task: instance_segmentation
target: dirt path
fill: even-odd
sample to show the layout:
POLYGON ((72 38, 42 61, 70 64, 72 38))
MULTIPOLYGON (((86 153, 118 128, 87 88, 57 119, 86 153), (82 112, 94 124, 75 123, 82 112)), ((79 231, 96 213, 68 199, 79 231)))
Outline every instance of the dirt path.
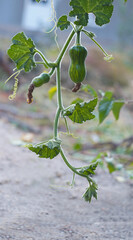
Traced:
POLYGON ((11 144, 11 140, 16 140, 20 138, 21 133, 12 126, 1 121, 0 122, 0 240, 102 240, 106 239, 111 240, 133 240, 133 186, 129 183, 119 183, 110 175, 99 170, 96 179, 99 186, 98 197, 97 201, 93 200, 91 204, 86 203, 81 197, 87 186, 86 181, 80 178, 76 178, 76 185, 72 190, 66 183, 71 180, 72 175, 59 157, 52 160, 39 159, 31 152, 26 149, 11 144))

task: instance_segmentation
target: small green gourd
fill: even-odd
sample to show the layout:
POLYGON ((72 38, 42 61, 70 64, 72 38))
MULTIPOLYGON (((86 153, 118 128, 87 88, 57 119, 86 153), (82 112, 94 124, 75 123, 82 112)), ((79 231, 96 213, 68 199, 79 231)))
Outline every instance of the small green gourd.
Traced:
POLYGON ((86 73, 85 64, 85 60, 87 56, 87 52, 86 48, 82 46, 77 44, 78 45, 74 45, 71 49, 70 47, 69 54, 71 61, 69 69, 69 75, 72 81, 77 84, 82 82, 84 80, 86 73))
POLYGON ((31 83, 32 85, 33 83, 34 87, 39 87, 48 82, 49 82, 50 78, 50 75, 47 73, 43 73, 38 76, 34 78, 33 79, 31 83))
POLYGON ((28 94, 27 103, 29 104, 33 102, 33 94, 32 96, 34 89, 34 88, 39 87, 48 82, 49 82, 50 78, 50 74, 44 72, 38 76, 34 78, 33 79, 31 82, 31 83, 28 89, 28 93, 27 96, 28 94))

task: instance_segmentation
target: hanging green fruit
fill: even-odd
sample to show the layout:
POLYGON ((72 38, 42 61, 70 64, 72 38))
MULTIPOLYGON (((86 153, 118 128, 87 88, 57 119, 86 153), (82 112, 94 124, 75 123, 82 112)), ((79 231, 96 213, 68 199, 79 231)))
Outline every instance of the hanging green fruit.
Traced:
POLYGON ((84 79, 86 74, 85 64, 85 60, 87 56, 87 52, 86 48, 80 45, 74 45, 69 51, 69 55, 71 60, 69 70, 69 75, 72 81, 75 83, 79 85, 81 85, 81 83, 84 79))
POLYGON ((33 79, 31 83, 32 85, 33 83, 34 87, 39 87, 48 82, 49 82, 50 78, 50 75, 47 73, 43 73, 38 76, 34 78, 33 79))
POLYGON ((38 76, 34 78, 33 79, 31 82, 31 83, 28 89, 28 94, 27 103, 29 104, 33 102, 33 98, 32 94, 34 90, 35 87, 40 87, 44 84, 49 82, 50 78, 50 75, 49 74, 44 72, 45 73, 43 73, 38 76))

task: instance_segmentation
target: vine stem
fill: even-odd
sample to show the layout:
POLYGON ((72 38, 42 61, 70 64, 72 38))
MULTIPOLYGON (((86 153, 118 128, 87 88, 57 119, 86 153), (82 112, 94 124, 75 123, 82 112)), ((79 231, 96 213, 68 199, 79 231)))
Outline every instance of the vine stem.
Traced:
POLYGON ((46 65, 50 67, 50 65, 48 61, 42 53, 42 52, 37 49, 35 49, 35 52, 39 54, 44 62, 45 62, 46 65))
POLYGON ((61 78, 60 69, 60 65, 59 63, 56 69, 56 74, 57 88, 57 100, 58 106, 60 109, 61 111, 63 108, 62 98, 61 87, 61 78))
POLYGON ((64 117, 64 119, 66 127, 67 133, 70 134, 69 126, 68 125, 66 117, 64 117))
POLYGON ((54 139, 56 139, 57 141, 58 135, 58 123, 61 111, 61 110, 59 107, 56 112, 56 114, 54 122, 54 139))
POLYGON ((61 112, 63 109, 62 95, 61 90, 61 72, 60 74, 61 66, 61 61, 65 53, 65 52, 67 49, 75 33, 75 32, 76 31, 72 30, 67 39, 55 63, 56 73, 56 77, 57 93, 57 103, 58 107, 55 118, 54 125, 54 139, 57 139, 58 137, 58 125, 59 119, 61 112))
POLYGON ((61 86, 60 71, 60 65, 59 63, 56 69, 56 76, 57 92, 57 103, 58 107, 55 118, 54 125, 54 138, 57 139, 58 137, 58 125, 60 114, 63 108, 62 97, 61 90, 61 86))
POLYGON ((80 31, 77 31, 76 41, 76 45, 80 45, 80 31))
POLYGON ((50 77, 51 76, 54 74, 55 68, 54 66, 49 73, 50 77))
MULTIPOLYGON (((57 140, 58 138, 58 124, 60 115, 63 109, 62 95, 61 88, 61 76, 60 72, 61 68, 61 61, 75 33, 75 32, 73 29, 68 37, 68 38, 63 46, 63 47, 56 61, 55 62, 56 73, 56 77, 57 93, 57 104, 58 106, 55 118, 54 125, 54 139, 57 140)), ((65 163, 73 172, 73 173, 83 177, 87 179, 89 182, 90 184, 92 181, 93 180, 89 177, 77 171, 76 168, 71 165, 68 161, 62 149, 63 148, 60 148, 60 152, 61 156, 65 163)), ((78 42, 80 42, 80 31, 78 31, 78 42)))
POLYGON ((92 182, 91 178, 90 178, 87 176, 77 171, 76 168, 71 165, 68 161, 61 147, 60 152, 60 154, 66 165, 76 174, 85 178, 90 182, 92 182))
POLYGON ((75 32, 76 31, 72 30, 67 39, 58 57, 56 61, 57 65, 60 63, 64 55, 66 50, 67 50, 67 48, 71 41, 75 33, 75 32))
POLYGON ((91 38, 90 38, 102 51, 107 58, 108 54, 103 48, 95 39, 91 38))

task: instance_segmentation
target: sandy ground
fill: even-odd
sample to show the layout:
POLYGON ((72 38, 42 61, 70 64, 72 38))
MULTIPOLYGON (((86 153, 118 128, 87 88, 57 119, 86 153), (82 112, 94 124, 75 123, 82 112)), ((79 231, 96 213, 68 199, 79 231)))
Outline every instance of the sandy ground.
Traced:
MULTIPOLYGON (((111 240, 133 240, 133 184, 129 182, 123 183, 117 182, 113 176, 101 170, 99 170, 96 176, 96 180, 99 186, 98 195, 98 200, 93 200, 91 204, 85 202, 81 197, 87 186, 87 182, 83 179, 79 177, 76 178, 76 185, 73 189, 66 183, 72 179, 72 175, 60 157, 52 160, 38 159, 36 155, 27 149, 13 145, 11 141, 20 139, 21 131, 16 130, 13 126, 0 120, 0 240, 102 240, 106 239, 111 240)), ((76 161, 72 164, 78 164, 76 161)))

